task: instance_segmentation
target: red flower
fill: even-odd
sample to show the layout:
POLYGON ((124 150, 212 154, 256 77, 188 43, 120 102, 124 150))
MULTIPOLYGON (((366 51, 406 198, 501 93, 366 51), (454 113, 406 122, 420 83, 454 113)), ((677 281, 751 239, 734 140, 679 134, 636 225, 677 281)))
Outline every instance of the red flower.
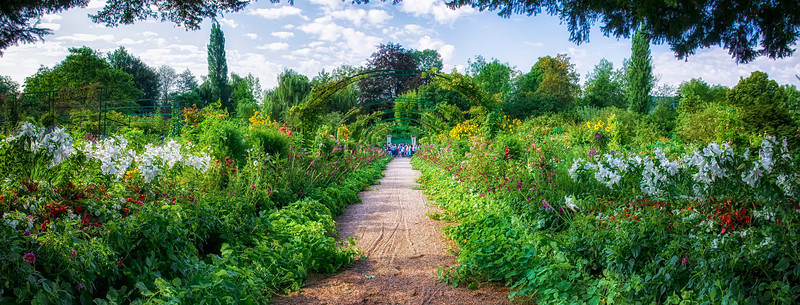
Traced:
POLYGON ((32 264, 35 263, 36 257, 33 253, 28 253, 24 255, 24 260, 27 262, 32 264))

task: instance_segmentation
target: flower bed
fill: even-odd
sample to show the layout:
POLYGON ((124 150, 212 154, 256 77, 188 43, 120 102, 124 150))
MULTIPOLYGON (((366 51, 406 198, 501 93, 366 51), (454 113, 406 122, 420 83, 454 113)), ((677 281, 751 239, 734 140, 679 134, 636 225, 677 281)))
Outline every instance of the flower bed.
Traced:
POLYGON ((424 173, 420 179, 432 199, 446 210, 434 217, 460 222, 445 232, 459 245, 459 267, 442 271, 443 279, 456 285, 484 280, 501 281, 515 289, 511 295, 533 295, 539 304, 606 304, 781 303, 786 304, 800 302, 800 208, 797 197, 799 157, 791 154, 785 141, 767 137, 757 151, 735 150, 726 144, 711 144, 697 149, 683 144, 665 148, 598 152, 595 147, 573 146, 568 138, 523 131, 497 140, 474 137, 467 141, 450 141, 421 148, 413 163, 424 173))
MULTIPOLYGON (((196 142, 181 140, 143 141, 134 134, 120 135, 100 140, 92 137, 72 137, 61 129, 45 130, 26 124, 21 131, 0 143, 0 172, 4 178, 0 191, 0 237, 4 246, 0 255, 0 303, 157 303, 176 302, 198 304, 210 300, 231 304, 266 303, 275 292, 299 288, 308 272, 331 272, 352 261, 358 251, 350 246, 337 244, 334 217, 348 204, 358 200, 357 193, 375 181, 388 161, 378 150, 350 143, 309 150, 301 147, 301 140, 284 133, 262 129, 237 127, 227 131, 242 134, 241 143, 252 148, 239 155, 217 158, 232 143, 220 143, 216 148, 199 137, 196 142), (258 132, 287 145, 286 150, 246 143, 262 143, 250 137, 258 132)), ((228 124, 221 120, 213 124, 228 124)))

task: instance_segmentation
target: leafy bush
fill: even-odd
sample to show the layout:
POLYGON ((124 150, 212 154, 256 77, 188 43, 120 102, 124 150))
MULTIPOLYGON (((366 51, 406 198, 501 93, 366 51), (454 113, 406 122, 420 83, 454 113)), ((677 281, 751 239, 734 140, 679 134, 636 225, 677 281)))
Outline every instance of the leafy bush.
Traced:
POLYGON ((276 130, 269 128, 253 128, 249 130, 249 141, 253 148, 260 152, 272 155, 284 155, 288 152, 289 144, 289 140, 286 135, 283 134, 276 130))

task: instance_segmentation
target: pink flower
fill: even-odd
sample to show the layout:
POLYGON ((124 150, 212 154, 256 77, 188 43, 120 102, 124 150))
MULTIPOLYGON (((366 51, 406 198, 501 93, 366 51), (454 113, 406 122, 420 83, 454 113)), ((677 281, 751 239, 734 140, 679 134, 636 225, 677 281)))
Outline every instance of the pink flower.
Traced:
POLYGON ((685 265, 687 262, 687 257, 685 254, 684 257, 682 259, 682 265, 685 265))
POLYGON ((24 255, 24 260, 27 262, 32 264, 35 263, 36 258, 35 254, 31 253, 28 253, 24 255))
POLYGON ((75 259, 76 255, 76 251, 74 249, 71 253, 71 259, 75 259))

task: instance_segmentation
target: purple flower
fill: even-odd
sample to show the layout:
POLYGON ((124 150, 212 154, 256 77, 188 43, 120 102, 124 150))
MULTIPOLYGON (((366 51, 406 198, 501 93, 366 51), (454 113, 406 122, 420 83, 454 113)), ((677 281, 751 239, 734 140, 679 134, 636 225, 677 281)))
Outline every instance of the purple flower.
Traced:
POLYGON ((596 154, 596 150, 593 148, 591 148, 589 152, 589 156, 590 158, 595 156, 596 154))
POLYGON ((74 249, 71 253, 70 257, 72 258, 70 259, 75 259, 76 255, 76 251, 74 249))
POLYGON ((84 284, 80 284, 78 285, 77 285, 76 289, 79 291, 85 289, 85 285, 84 284))
POLYGON ((687 262, 687 258, 688 258, 685 254, 682 260, 682 265, 685 265, 687 262))
POLYGON ((542 200, 542 202, 543 206, 547 209, 545 210, 549 210, 552 208, 549 206, 549 202, 546 200, 542 200))
POLYGON ((24 234, 27 236, 30 236, 31 234, 32 233, 28 230, 25 230, 24 234))
POLYGON ((24 255, 24 260, 27 262, 32 264, 35 263, 36 258, 35 254, 31 253, 28 253, 24 255))
POLYGON ((598 140, 602 138, 602 134, 600 133, 596 133, 594 136, 596 141, 597 140, 598 140))

